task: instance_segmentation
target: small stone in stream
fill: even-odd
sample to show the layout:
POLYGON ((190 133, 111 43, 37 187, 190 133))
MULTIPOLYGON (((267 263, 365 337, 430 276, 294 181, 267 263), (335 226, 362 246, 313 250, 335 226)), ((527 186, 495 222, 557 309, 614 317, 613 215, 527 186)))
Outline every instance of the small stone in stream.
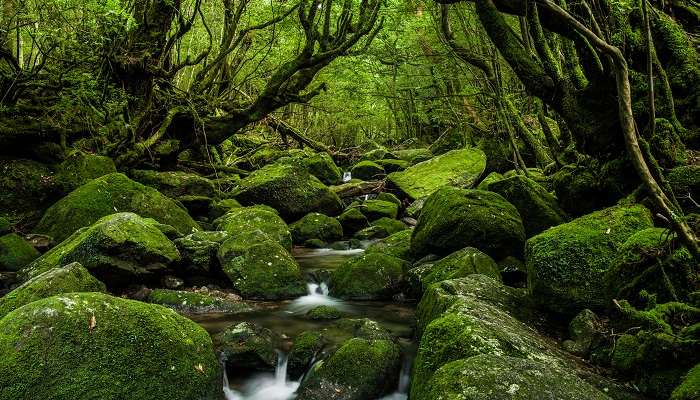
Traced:
POLYGON ((253 370, 262 371, 269 371, 274 370, 278 359, 277 350, 281 342, 281 337, 276 334, 272 331, 259 325, 248 322, 242 322, 229 327, 221 333, 214 337, 218 349, 226 363, 227 371, 238 370, 249 371, 253 370))
POLYGON ((236 296, 230 298, 224 293, 216 291, 191 291, 163 289, 153 289, 145 300, 150 303, 157 304, 172 308, 184 313, 206 313, 215 312, 238 313, 251 311, 251 307, 246 303, 240 301, 240 297, 236 296))
POLYGON ((317 360, 319 355, 326 345, 326 340, 321 332, 317 331, 304 331, 295 337, 288 357, 288 371, 290 379, 296 380, 308 371, 313 362, 317 360))
POLYGON ((377 253, 370 253, 355 257, 347 261, 332 272, 329 287, 331 295, 342 299, 365 300, 372 300, 391 299, 392 296, 400 291, 400 281, 407 262, 394 257, 377 253))
POLYGON ((304 317, 311 320, 330 320, 339 319, 345 316, 345 313, 332 306, 317 306, 306 313, 304 317))
POLYGON ((311 248, 319 249, 327 247, 327 243, 322 240, 318 239, 309 239, 304 242, 304 247, 311 248))
POLYGON ((184 285, 184 281, 180 278, 170 275, 165 275, 161 280, 161 282, 165 288, 170 289, 178 289, 183 287, 184 285))

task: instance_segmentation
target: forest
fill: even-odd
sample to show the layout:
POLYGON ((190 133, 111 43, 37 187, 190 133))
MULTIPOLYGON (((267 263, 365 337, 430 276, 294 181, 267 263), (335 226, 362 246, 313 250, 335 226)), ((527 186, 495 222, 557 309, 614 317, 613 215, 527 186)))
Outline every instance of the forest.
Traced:
POLYGON ((700 400, 700 2, 689 0, 0 0, 0 400, 700 400))

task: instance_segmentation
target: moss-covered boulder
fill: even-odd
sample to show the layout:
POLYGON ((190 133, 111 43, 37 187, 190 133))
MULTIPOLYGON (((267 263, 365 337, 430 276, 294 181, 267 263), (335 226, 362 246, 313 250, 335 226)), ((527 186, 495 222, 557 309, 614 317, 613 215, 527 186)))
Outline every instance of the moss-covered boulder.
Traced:
POLYGON ((352 258, 333 271, 330 278, 329 289, 332 296, 344 299, 367 300, 389 299, 400 290, 400 283, 405 265, 404 261, 391 256, 377 253, 369 253, 352 258))
POLYGON ((198 231, 181 238, 175 239, 173 242, 177 247, 181 255, 181 266, 178 270, 184 274, 201 276, 206 275, 216 270, 218 265, 217 253, 222 243, 228 239, 230 235, 225 231, 198 231))
POLYGON ((160 222, 174 227, 184 235, 200 229, 199 225, 181 208, 172 200, 154 189, 133 181, 118 172, 97 178, 78 188, 60 200, 48 209, 35 229, 35 232, 46 234, 52 237, 59 243, 79 229, 91 225, 104 216, 119 212, 132 212, 144 217, 150 217, 160 222))
POLYGON ((351 169, 351 174, 354 179, 360 179, 364 181, 384 179, 386 173, 383 167, 375 162, 365 160, 367 161, 361 161, 355 164, 351 169))
POLYGON ((671 395, 671 400, 691 400, 700 398, 700 364, 698 364, 688 372, 679 386, 675 388, 671 395))
POLYGON ((209 212, 209 216, 210 220, 215 220, 220 217, 224 215, 229 211, 235 208, 239 208, 243 206, 235 199, 224 199, 219 201, 214 201, 211 205, 209 212))
POLYGON ((40 254, 31 244, 15 233, 10 233, 0 237, 0 271, 11 271, 15 272, 20 270, 40 256, 40 254))
POLYGON ((241 251, 229 260, 222 260, 222 267, 224 272, 228 277, 236 290, 245 298, 260 299, 286 299, 295 298, 306 294, 307 290, 299 265, 286 249, 273 240, 265 240, 244 247, 241 251))
POLYGON ((310 173, 316 177, 322 182, 327 185, 335 185, 340 183, 342 179, 342 174, 330 155, 326 153, 316 153, 304 159, 304 163, 310 173))
POLYGON ((480 190, 489 190, 489 188, 491 184, 499 181, 505 179, 503 175, 497 172, 492 172, 486 176, 477 186, 476 188, 480 190))
POLYGON ((558 205, 556 199, 541 186, 534 181, 526 177, 519 175, 518 175, 495 182, 489 184, 489 190, 499 194, 516 207, 522 219, 526 234, 529 238, 553 226, 559 225, 567 221, 567 215, 558 205))
POLYGON ((322 305, 314 308, 308 311, 303 317, 310 320, 332 320, 339 319, 345 316, 344 312, 332 306, 322 305))
POLYGON ((295 163, 269 165, 252 173, 240 182, 239 186, 234 192, 234 197, 244 205, 266 204, 277 210, 285 221, 296 221, 312 211, 332 216, 338 215, 342 210, 342 205, 339 197, 320 181, 309 173, 304 167, 295 163))
POLYGON ((402 231, 407 229, 406 225, 402 222, 398 220, 387 217, 383 217, 369 223, 371 227, 379 227, 386 231, 386 237, 402 231))
POLYGON ((383 217, 395 219, 397 217, 399 206, 395 202, 376 199, 372 200, 367 200, 357 207, 367 218, 369 221, 373 221, 383 217))
POLYGON ((440 255, 446 255, 468 246, 476 248, 493 257, 502 258, 509 255, 522 256, 525 239, 525 232, 521 218, 516 208, 501 196, 493 192, 476 190, 466 190, 449 187, 444 187, 429 197, 424 206, 412 236, 412 249, 419 257, 432 253, 440 255))
POLYGON ((604 274, 614 265, 615 259, 622 245, 634 232, 653 226, 650 211, 640 205, 618 206, 598 211, 550 229, 528 240, 526 252, 526 264, 528 272, 528 286, 536 300, 543 306, 552 311, 572 315, 585 308, 598 309, 605 305, 604 274))
POLYGON ((434 155, 438 156, 453 150, 461 149, 467 146, 468 142, 468 136, 466 132, 458 129, 449 129, 438 137, 430 146, 429 149, 434 155))
POLYGON ((457 187, 470 188, 475 184, 484 171, 486 164, 486 157, 482 151, 477 149, 463 149, 450 151, 442 155, 410 167, 403 171, 389 174, 388 181, 408 197, 414 200, 429 196, 439 188, 447 185, 457 187))
POLYGON ((180 171, 167 171, 163 172, 150 170, 133 170, 131 173, 133 179, 145 185, 155 188, 161 193, 172 198, 179 198, 185 196, 194 196, 211 197, 215 196, 216 192, 215 186, 211 181, 196 174, 180 171))
POLYGON ((700 212, 700 208, 691 198, 696 201, 700 195, 700 165, 689 165, 675 168, 668 172, 666 176, 667 180, 685 212, 690 213, 696 213, 700 212))
POLYGON ((384 168, 385 172, 388 173, 396 172, 405 170, 407 168, 411 165, 410 162, 398 159, 382 159, 374 162, 384 168))
POLYGON ((316 361, 317 357, 325 347, 326 341, 322 333, 318 331, 304 331, 295 337, 288 356, 288 374, 291 379, 297 379, 307 372, 312 363, 316 361))
POLYGON ((214 224, 219 230, 228 232, 230 238, 240 245, 245 246, 246 243, 252 244, 252 237, 266 238, 274 241, 278 243, 286 249, 291 249, 292 245, 292 236, 286 223, 274 212, 262 207, 255 206, 253 207, 244 207, 232 209, 223 216, 216 220, 214 224))
POLYGON ((53 268, 63 266, 73 262, 79 262, 93 274, 110 287, 126 285, 139 281, 149 281, 164 273, 169 265, 179 260, 180 256, 176 246, 158 229, 153 224, 133 213, 117 213, 102 218, 91 226, 80 230, 30 264, 22 273, 29 279, 53 268))
POLYGON ((246 303, 239 301, 240 297, 236 299, 235 296, 225 296, 225 294, 217 292, 211 293, 207 291, 191 291, 164 289, 155 289, 150 292, 146 298, 147 302, 160 305, 171 308, 183 313, 191 314, 216 312, 235 313, 251 311, 252 307, 246 303))
POLYGON ((294 223, 289 226, 293 240, 295 244, 302 244, 311 239, 318 239, 327 242, 341 240, 343 236, 343 229, 340 222, 337 219, 317 213, 309 213, 300 220, 294 223))
POLYGON ((368 246, 365 252, 367 254, 377 253, 395 257, 407 261, 413 259, 410 247, 410 241, 412 230, 404 229, 385 238, 368 246))
POLYGON ((387 158, 396 158, 394 154, 384 147, 380 146, 375 148, 368 151, 361 155, 360 161, 376 161, 387 158))
POLYGON ((72 263, 62 267, 53 268, 31 279, 15 289, 0 299, 0 319, 10 312, 22 306, 41 299, 64 293, 81 292, 102 292, 106 291, 105 285, 92 276, 87 270, 78 263, 72 263))
POLYGON ((227 369, 235 371, 239 370, 247 372, 253 370, 263 371, 270 370, 274 370, 277 363, 277 349, 280 345, 282 341, 280 337, 270 330, 256 324, 248 322, 241 322, 226 329, 220 334, 215 337, 217 348, 226 362, 227 369))
POLYGON ((121 400, 126 399, 176 400, 214 400, 220 398, 221 385, 219 364, 208 333, 195 323, 167 308, 114 297, 99 293, 74 293, 56 296, 33 302, 10 313, 0 320, 0 398, 9 400, 40 399, 68 400, 83 399, 121 400))
POLYGON ((411 398, 417 400, 447 399, 454 400, 483 400, 487 399, 500 400, 523 399, 564 399, 607 400, 611 399, 606 394, 578 377, 571 371, 535 360, 489 354, 484 354, 455 361, 442 366, 431 379, 425 394, 411 398))
POLYGON ((628 299, 637 305, 638 294, 643 290, 655 294, 657 301, 662 302, 671 301, 675 299, 688 299, 689 294, 697 290, 695 277, 697 264, 685 247, 680 246, 675 234, 664 228, 649 228, 637 232, 629 237, 619 248, 611 267, 605 274, 604 278, 607 300, 618 299, 628 299))
POLYGON ((410 165, 414 165, 424 161, 426 161, 434 157, 434 155, 429 149, 425 148, 419 148, 415 149, 411 149, 397 150, 393 152, 397 157, 398 159, 406 161, 410 163, 410 165))
POLYGON ((453 253, 437 262, 426 272, 421 280, 423 285, 424 291, 431 284, 445 280, 460 278, 475 274, 479 274, 488 276, 500 282, 501 278, 499 268, 495 261, 490 257, 477 249, 471 247, 467 247, 453 253))
POLYGON ((387 192, 382 192, 377 195, 376 199, 379 200, 390 202, 395 204, 400 208, 402 204, 401 200, 395 195, 391 193, 387 192))
POLYGON ((366 216, 356 207, 348 207, 340 216, 336 217, 341 224, 345 233, 350 234, 354 233, 363 229, 369 226, 369 222, 366 216))
POLYGON ((76 151, 71 154, 60 164, 56 168, 56 172, 54 178, 60 189, 64 193, 68 193, 87 183, 92 180, 102 176, 117 172, 114 162, 108 157, 102 156, 76 151))
POLYGON ((22 218, 31 222, 35 222, 43 209, 56 197, 57 187, 51 170, 46 166, 37 162, 23 159, 0 159, 0 215, 9 218, 22 218))
POLYGON ((358 338, 354 338, 347 341, 326 360, 316 364, 307 377, 302 383, 298 391, 298 400, 325 400, 329 399, 356 400, 362 400, 378 398, 394 389, 396 382, 395 378, 399 371, 401 364, 400 346, 391 340, 370 340, 358 338))

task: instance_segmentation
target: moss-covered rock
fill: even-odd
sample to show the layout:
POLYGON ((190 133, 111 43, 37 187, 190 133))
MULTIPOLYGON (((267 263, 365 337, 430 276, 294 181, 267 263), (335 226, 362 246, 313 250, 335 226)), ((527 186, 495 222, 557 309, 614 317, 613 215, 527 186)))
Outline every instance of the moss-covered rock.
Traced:
POLYGON ((332 306, 318 306, 312 309, 304 315, 304 318, 312 320, 332 320, 339 319, 345 316, 345 313, 332 306))
POLYGON ((366 181, 383 179, 386 174, 384 168, 380 165, 372 161, 360 161, 354 165, 351 169, 351 174, 354 179, 360 179, 366 181))
POLYGON ((679 386, 675 388, 671 395, 671 400, 691 400, 700 398, 700 364, 698 364, 688 372, 679 386))
POLYGON ((376 199, 374 200, 367 200, 357 207, 367 218, 370 222, 384 217, 394 219, 397 217, 399 207, 395 202, 376 199))
POLYGON ((329 284, 330 294, 335 297, 344 299, 367 300, 389 299, 400 290, 400 282, 405 265, 404 261, 391 256, 375 253, 361 255, 350 259, 332 272, 329 284))
POLYGON ((311 212, 317 212, 332 216, 338 215, 342 210, 340 198, 320 181, 315 177, 308 173, 305 168, 295 163, 288 164, 272 164, 255 171, 240 182, 239 186, 234 192, 234 197, 244 205, 266 204, 276 209, 286 221, 294 221, 311 212))
POLYGON ((555 198, 550 194, 541 186, 534 181, 521 175, 518 175, 495 182, 489 184, 489 190, 499 194, 516 207, 522 219, 526 234, 529 238, 553 226, 559 225, 567 221, 567 215, 558 205, 555 198))
POLYGON ((290 379, 297 379, 307 372, 309 368, 316 359, 318 354, 324 349, 326 342, 322 333, 318 331, 304 331, 295 337, 288 356, 288 371, 290 379))
POLYGON ((217 253, 222 243, 228 239, 230 235, 225 231, 199 231, 173 241, 177 247, 181 255, 181 273, 193 275, 206 275, 215 270, 217 266, 217 253))
POLYGON ((56 196, 57 188, 52 171, 46 166, 34 161, 19 159, 0 159, 0 215, 9 218, 22 218, 34 223, 40 213, 56 196))
POLYGON ((387 158, 396 158, 396 155, 391 152, 387 149, 380 146, 370 150, 361 155, 360 161, 376 161, 387 158))
POLYGON ((412 230, 405 229, 391 235, 390 236, 368 246, 365 252, 367 254, 377 253, 395 257, 404 260, 409 261, 413 258, 410 247, 410 241, 412 230))
POLYGON ((447 400, 483 400, 487 399, 500 400, 523 399, 567 399, 610 400, 606 394, 579 378, 571 371, 538 361, 492 354, 484 354, 451 362, 441 367, 432 378, 425 393, 411 399, 422 400, 442 399, 447 400))
POLYGON ((383 159, 375 161, 375 163, 381 166, 387 174, 388 173, 403 171, 411 165, 410 162, 398 159, 383 159))
POLYGON ((244 298, 263 299, 284 299, 295 298, 306 294, 306 285, 301 273, 300 267, 288 251, 277 242, 272 240, 265 240, 247 246, 236 256, 228 260, 222 260, 222 266, 224 273, 228 276, 234 287, 244 298))
POLYGON ((114 162, 108 157, 102 156, 76 151, 67 157, 62 163, 57 166, 54 178, 63 193, 68 193, 87 183, 92 180, 102 176, 117 172, 114 162))
POLYGON ((219 312, 234 313, 250 311, 251 307, 247 304, 231 297, 226 297, 216 294, 210 294, 206 292, 200 292, 179 290, 161 289, 153 289, 147 296, 146 301, 150 303, 172 308, 180 312, 189 314, 219 312))
POLYGON ((468 143, 468 138, 467 133, 458 129, 450 129, 441 135, 430 145, 429 149, 434 155, 438 156, 453 150, 463 149, 468 143))
POLYGON ((501 258, 509 255, 522 256, 525 239, 525 233, 522 221, 517 209, 498 194, 487 191, 458 189, 450 187, 444 187, 429 197, 424 206, 412 236, 412 249, 418 257, 432 253, 446 255, 468 246, 476 248, 491 256, 501 258))
POLYGON ((696 202, 700 194, 700 166, 696 165, 689 165, 675 168, 668 172, 666 176, 667 180, 685 212, 690 213, 699 213, 700 209, 695 202, 691 201, 691 196, 696 202))
POLYGON ((235 208, 239 208, 243 206, 236 200, 234 199, 225 199, 213 202, 210 209, 209 216, 210 220, 215 220, 220 217, 224 215, 229 211, 235 208))
POLYGON ((603 280, 605 272, 613 266, 617 255, 624 242, 637 231, 653 226, 650 212, 644 206, 618 206, 598 211, 550 229, 528 240, 526 254, 529 287, 536 300, 543 306, 554 312, 575 314, 583 308, 599 309, 605 305, 605 293, 603 280))
POLYGON ((402 204, 401 200, 395 195, 391 193, 386 192, 382 192, 377 195, 376 200, 378 200, 390 202, 395 204, 400 208, 402 204))
POLYGON ((215 225, 219 230, 228 232, 230 239, 227 241, 229 246, 235 243, 239 246, 244 246, 247 244, 253 244, 252 238, 256 237, 275 241, 288 250, 292 248, 292 236, 286 223, 274 212, 262 207, 255 206, 253 207, 245 207, 232 209, 223 216, 215 221, 215 225))
POLYGON ((399 371, 401 362, 400 349, 399 345, 389 340, 377 340, 373 341, 359 338, 354 338, 349 340, 326 360, 316 364, 307 377, 302 383, 298 391, 298 400, 325 400, 329 399, 362 400, 377 398, 389 392, 395 388, 395 378, 399 371))
POLYGON ((316 177, 322 182, 327 185, 335 185, 340 183, 342 178, 342 174, 330 155, 326 153, 316 153, 304 159, 304 162, 309 172, 316 177))
POLYGON ((105 285, 96 279, 83 267, 78 263, 72 263, 62 267, 53 268, 31 279, 15 289, 0 299, 0 319, 10 312, 22 306, 41 299, 64 293, 81 292, 102 292, 106 291, 105 285))
POLYGON ((33 246, 18 235, 14 233, 10 233, 0 237, 0 271, 11 271, 15 272, 20 270, 25 267, 41 255, 33 246))
POLYGON ((0 398, 9 400, 38 399, 72 400, 77 399, 102 399, 107 400, 136 399, 166 400, 219 399, 221 390, 220 369, 209 334, 195 323, 167 308, 113 297, 99 293, 75 293, 56 296, 33 302, 10 313, 0 320, 0 398))
POLYGON ((28 278, 34 277, 50 269, 63 266, 73 262, 78 262, 111 288, 133 283, 137 281, 152 280, 159 274, 164 273, 169 265, 179 260, 180 256, 176 246, 158 229, 147 220, 132 213, 118 213, 101 218, 91 226, 80 230, 30 264, 22 273, 28 278))
POLYGON ((293 240, 295 244, 302 244, 311 239, 319 239, 325 242, 329 242, 341 240, 343 236, 343 229, 340 222, 337 219, 317 213, 309 213, 300 220, 294 223, 289 226, 293 240))
POLYGON ((563 342, 562 347, 567 351, 578 356, 587 357, 592 346, 602 338, 602 323, 596 314, 592 310, 584 309, 572 319, 568 327, 569 335, 570 339, 563 342))
POLYGON ((386 231, 386 237, 402 231, 407 229, 406 225, 402 222, 395 219, 390 218, 386 217, 382 217, 370 223, 371 227, 379 227, 386 231))
POLYGON ((483 190, 490 190, 489 188, 491 184, 502 180, 505 179, 503 175, 497 172, 492 172, 486 176, 477 186, 476 189, 483 190))
POLYGON ((414 201, 405 209, 405 215, 412 218, 418 219, 427 199, 428 198, 422 198, 414 201))
POLYGON ((397 157, 398 159, 406 161, 413 165, 417 164, 421 162, 426 161, 434 157, 434 155, 429 149, 425 148, 419 148, 417 149, 413 149, 397 150, 393 152, 397 157))
POLYGON ((352 234, 365 228, 369 226, 369 222, 366 216, 356 207, 349 207, 339 216, 337 217, 343 228, 344 232, 348 234, 352 234))
POLYGON ((386 238, 391 235, 390 234, 385 227, 378 225, 372 225, 357 232, 353 235, 352 240, 357 241, 368 241, 386 238))
POLYGON ((35 229, 36 232, 46 234, 54 238, 59 243, 79 229, 91 225, 104 216, 119 212, 132 212, 144 217, 150 217, 160 222, 174 227, 184 235, 200 229, 197 223, 181 208, 172 200, 154 189, 133 181, 119 173, 113 173, 93 180, 75 190, 60 200, 48 209, 35 229))
POLYGON ((495 261, 490 257, 477 249, 468 247, 455 252, 435 263, 422 278, 423 289, 425 290, 431 284, 445 280, 460 278, 475 274, 479 274, 488 276, 500 282, 501 278, 499 268, 495 261))
POLYGON ((388 181, 411 199, 417 199, 429 196, 442 186, 464 187, 468 188, 474 185, 484 171, 486 164, 486 157, 483 152, 477 149, 464 149, 460 150, 454 150, 408 168, 404 171, 389 174, 388 181))
POLYGON ((230 326, 215 338, 219 352, 222 354, 222 358, 226 360, 227 369, 248 371, 255 370, 274 370, 277 360, 277 349, 281 343, 281 338, 268 329, 253 323, 247 322, 243 322, 230 326))
POLYGON ((131 173, 133 179, 143 184, 154 188, 166 196, 173 198, 178 198, 184 196, 194 196, 213 197, 216 193, 215 187, 211 181, 196 174, 180 171, 170 171, 162 172, 150 170, 133 170, 131 173))

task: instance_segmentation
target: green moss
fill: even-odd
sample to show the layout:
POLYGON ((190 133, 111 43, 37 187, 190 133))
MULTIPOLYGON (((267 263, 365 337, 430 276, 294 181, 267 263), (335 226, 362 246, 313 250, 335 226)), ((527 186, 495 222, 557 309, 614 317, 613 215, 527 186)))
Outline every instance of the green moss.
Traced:
POLYGON ((455 251, 468 246, 474 247, 493 257, 522 256, 525 237, 525 233, 522 221, 516 208, 501 196, 493 192, 476 190, 463 190, 449 187, 445 187, 432 194, 426 202, 414 231, 411 244, 413 252, 419 257, 432 253, 440 255, 447 255, 455 251))
POLYGON ((199 231, 173 241, 180 252, 182 261, 180 271, 184 273, 196 275, 201 274, 205 275, 214 270, 217 252, 223 242, 228 239, 229 233, 225 231, 199 231))
POLYGON ((280 344, 281 340, 275 333, 268 329, 253 323, 247 322, 242 322, 231 326, 215 337, 215 339, 218 344, 218 349, 226 361, 227 367, 235 369, 239 369, 247 371, 254 370, 273 370, 277 362, 277 349, 280 344))
POLYGON ((266 204, 277 210, 282 218, 288 221, 298 220, 307 214, 314 211, 331 216, 340 214, 342 207, 339 197, 315 177, 309 174, 305 168, 295 163, 287 164, 272 164, 255 171, 240 182, 239 186, 234 192, 234 197, 244 205, 266 204))
POLYGON ((360 179, 364 181, 383 179, 386 174, 384 168, 380 165, 374 162, 370 161, 360 161, 351 168, 352 177, 356 179, 360 179))
POLYGON ((51 236, 58 242, 63 241, 74 232, 80 228, 91 225, 104 216, 119 212, 132 212, 144 217, 150 217, 161 223, 173 226, 182 233, 186 234, 200 229, 199 225, 181 208, 172 200, 153 189, 131 180, 121 173, 114 173, 95 179, 73 191, 48 209, 35 229, 36 233, 42 233, 51 236))
POLYGON ((441 135, 430 145, 429 149, 434 155, 438 156, 453 150, 461 149, 467 146, 469 138, 466 132, 461 131, 457 129, 450 129, 441 135))
POLYGON ((424 291, 431 284, 445 280, 460 278, 473 274, 479 274, 488 276, 500 282, 501 278, 499 267, 493 259, 475 248, 468 247, 457 251, 437 262, 429 269, 429 273, 423 277, 422 282, 424 291))
POLYGON ((180 171, 170 171, 162 172, 150 170, 133 170, 131 173, 133 179, 143 184, 154 188, 166 196, 173 198, 178 198, 184 196, 195 196, 212 197, 216 195, 216 191, 214 185, 211 181, 196 174, 180 171))
POLYGON ((60 187, 63 193, 68 193, 87 183, 91 180, 108 174, 117 172, 114 162, 110 158, 77 151, 67 157, 56 169, 55 180, 60 187))
POLYGON ((296 379, 306 372, 311 365, 316 359, 317 354, 319 354, 324 347, 325 341, 321 332, 315 331, 304 331, 295 337, 288 358, 288 369, 291 379, 296 379))
POLYGON ((154 273, 165 270, 167 265, 179 260, 180 256, 176 247, 164 234, 145 219, 131 213, 118 213, 101 218, 94 225, 80 230, 30 264, 22 273, 28 278, 34 277, 50 269, 66 265, 77 261, 110 287, 133 283, 135 279, 150 279, 154 273))
POLYGON ((370 253, 352 258, 332 272, 329 284, 330 292, 332 296, 344 299, 368 300, 387 299, 399 291, 399 285, 405 264, 403 260, 386 255, 375 253, 370 253))
POLYGON ((376 164, 380 165, 385 171, 387 173, 402 171, 409 167, 411 164, 407 161, 395 159, 382 159, 376 161, 376 164))
POLYGON ((308 240, 313 239, 319 239, 326 242, 336 241, 342 239, 343 235, 343 229, 340 222, 337 219, 317 213, 309 213, 300 220, 294 223, 289 226, 293 240, 295 244, 302 244, 308 240))
POLYGON ((0 164, 0 215, 12 219, 23 219, 27 222, 35 222, 43 209, 53 200, 57 186, 50 169, 44 165, 30 160, 14 159, 1 159, 0 164))
POLYGON ((242 245, 246 245, 246 240, 255 237, 261 238, 265 237, 278 243, 286 249, 291 249, 292 243, 292 236, 287 225, 276 213, 260 207, 245 207, 232 209, 214 222, 215 226, 220 230, 228 232, 231 239, 242 245))
POLYGON ((358 208, 367 218, 369 221, 373 221, 383 217, 395 219, 398 214, 398 206, 393 202, 381 200, 365 200, 358 208))
POLYGON ((52 269, 31 279, 15 289, 0 299, 0 319, 10 312, 22 306, 41 299, 64 293, 81 292, 106 292, 105 285, 90 275, 90 273, 78 263, 72 263, 66 266, 52 269))
POLYGON ((247 304, 242 302, 203 293, 163 289, 154 289, 149 294, 146 300, 147 302, 172 308, 180 312, 187 313, 198 313, 221 312, 234 313, 250 311, 251 307, 247 304))
POLYGON ((89 399, 119 400, 128 398, 139 399, 166 400, 218 399, 221 391, 219 366, 210 338, 206 331, 193 322, 164 307, 121 299, 98 293, 76 293, 57 296, 33 302, 6 315, 0 322, 0 398, 9 400, 32 399, 53 399, 58 400, 89 399))
POLYGON ((700 398, 700 364, 698 364, 688 372, 685 376, 682 383, 674 389, 671 396, 671 400, 690 400, 700 398))
POLYGON ((398 150, 393 152, 397 157, 397 158, 408 162, 412 165, 414 165, 424 161, 426 161, 434 157, 434 156, 430 150, 425 148, 420 148, 414 149, 398 150))
POLYGON ((371 227, 379 227, 386 231, 388 236, 392 235, 399 232, 406 230, 406 226, 403 222, 387 217, 382 217, 370 223, 371 227))
POLYGON ((40 254, 33 246, 18 235, 14 233, 10 233, 0 237, 0 271, 19 271, 40 256, 40 254))
POLYGON ((300 267, 292 256, 281 246, 276 241, 267 240, 258 243, 250 244, 237 256, 222 264, 223 269, 235 288, 244 298, 265 299, 284 299, 295 298, 306 294, 306 285, 301 274, 300 267))
POLYGON ((429 196, 439 188, 446 185, 458 187, 472 187, 484 171, 486 166, 486 157, 482 151, 477 149, 464 149, 462 150, 454 150, 411 167, 401 172, 392 173, 388 177, 389 182, 411 199, 417 199, 429 196))
POLYGON ((386 192, 382 192, 378 194, 376 199, 378 200, 390 202, 395 204, 400 208, 402 203, 400 199, 395 195, 391 193, 386 192))
POLYGON ((340 183, 342 178, 342 174, 340 170, 336 165, 331 156, 326 153, 317 153, 303 160, 309 172, 327 185, 334 185, 340 183))
POLYGON ((7 218, 0 216, 0 235, 4 235, 11 232, 12 230, 12 225, 10 221, 7 218))
POLYGON ((224 200, 217 201, 213 203, 210 209, 209 216, 210 220, 214 220, 224 215, 229 211, 233 209, 243 207, 240 203, 234 199, 222 199, 224 200))
POLYGON ((574 314, 584 308, 598 309, 605 305, 604 275, 613 265, 620 248, 631 235, 638 231, 653 226, 650 211, 641 205, 612 207, 581 217, 570 222, 550 229, 528 240, 526 254, 529 287, 536 300, 550 311, 574 314))
POLYGON ((497 172, 492 172, 484 178, 477 186, 476 188, 479 190, 490 190, 489 188, 491 184, 502 180, 505 179, 504 176, 497 172))
POLYGON ((334 307, 330 306, 317 306, 305 314, 305 318, 312 320, 331 320, 338 319, 342 318, 345 314, 341 311, 334 307))
POLYGON ((348 207, 338 218, 338 219, 342 226, 345 233, 351 234, 356 232, 368 226, 369 222, 367 218, 357 207, 348 207))
POLYGON ((343 398, 349 400, 363 400, 377 398, 393 389, 395 384, 394 379, 389 378, 397 375, 400 367, 400 349, 397 343, 386 340, 371 341, 358 338, 353 338, 344 343, 329 359, 317 364, 311 372, 309 377, 303 381, 298 391, 298 400, 323 400, 332 398, 339 393, 344 393, 343 398))
POLYGON ((384 147, 379 147, 374 149, 370 150, 363 154, 360 158, 361 161, 376 161, 387 158, 396 158, 396 155, 390 152, 384 147))
POLYGON ((365 252, 367 254, 377 253, 384 254, 408 261, 413 259, 410 247, 411 230, 406 229, 393 234, 388 237, 370 245, 365 252))

